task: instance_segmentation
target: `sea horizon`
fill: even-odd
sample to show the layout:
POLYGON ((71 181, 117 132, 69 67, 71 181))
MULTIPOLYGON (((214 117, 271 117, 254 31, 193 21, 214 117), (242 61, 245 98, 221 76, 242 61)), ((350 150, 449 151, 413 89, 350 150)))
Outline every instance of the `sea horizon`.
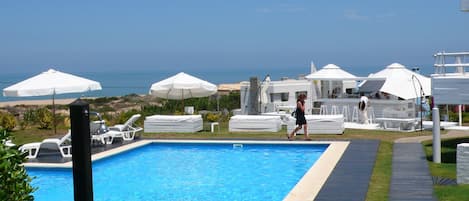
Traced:
MULTIPOLYGON (((127 70, 102 71, 92 72, 66 72, 89 79, 100 82, 103 90, 68 94, 59 94, 54 97, 58 99, 86 97, 103 97, 122 96, 130 94, 148 94, 151 85, 156 82, 160 81, 178 73, 168 69, 157 69, 153 70, 137 70, 133 71, 127 70)), ((239 69, 204 69, 183 71, 189 74, 217 85, 228 83, 238 83, 242 81, 247 81, 252 77, 257 77, 261 82, 268 74, 272 80, 279 80, 286 77, 293 79, 297 79, 310 73, 310 66, 303 67, 283 68, 269 68, 239 69)), ((4 73, 0 75, 0 87, 2 90, 7 87, 36 75, 41 72, 29 72, 24 72, 4 73)), ((357 76, 364 77, 381 70, 385 67, 362 67, 364 68, 343 69, 357 76)), ((6 97, 2 94, 0 97, 0 102, 24 100, 38 100, 51 99, 53 96, 19 97, 6 97)), ((433 68, 428 67, 426 68, 420 68, 420 73, 428 77, 433 72, 433 68)), ((56 70, 62 71, 59 67, 56 70)), ((412 67, 407 67, 410 71, 412 67)))

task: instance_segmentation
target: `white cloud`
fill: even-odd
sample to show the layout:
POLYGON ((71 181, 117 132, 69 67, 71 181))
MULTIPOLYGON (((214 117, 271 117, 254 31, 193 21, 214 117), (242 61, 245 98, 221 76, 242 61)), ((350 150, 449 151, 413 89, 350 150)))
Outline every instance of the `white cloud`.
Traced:
POLYGON ((257 7, 256 12, 261 13, 294 13, 301 12, 306 10, 306 8, 294 5, 286 4, 281 4, 279 5, 274 6, 270 7, 258 8, 257 7))
POLYGON ((357 10, 349 9, 350 10, 345 10, 344 12, 344 16, 346 19, 353 20, 357 20, 359 21, 364 20, 368 20, 369 18, 370 17, 360 14, 359 14, 357 10))
POLYGON ((397 16, 395 15, 397 14, 390 12, 386 12, 388 13, 381 13, 377 15, 377 18, 389 18, 397 16))

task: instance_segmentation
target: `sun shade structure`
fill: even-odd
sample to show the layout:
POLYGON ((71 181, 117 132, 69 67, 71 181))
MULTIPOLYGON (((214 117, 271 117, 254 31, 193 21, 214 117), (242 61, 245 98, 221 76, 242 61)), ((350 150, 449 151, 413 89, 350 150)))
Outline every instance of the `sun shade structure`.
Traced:
POLYGON ((158 82, 151 85, 150 94, 161 98, 177 100, 181 100, 189 98, 198 97, 204 97, 212 95, 217 92, 217 86, 209 82, 200 79, 185 73, 181 72, 173 76, 158 82))
POLYGON ((422 88, 424 97, 431 95, 431 79, 427 77, 414 72, 406 68, 402 64, 394 63, 389 65, 384 69, 376 73, 370 75, 369 77, 374 78, 386 78, 385 82, 371 82, 367 81, 362 84, 359 88, 377 88, 381 92, 383 92, 394 95, 403 99, 413 99, 421 96, 420 88, 422 88), (381 84, 381 87, 374 87, 369 85, 376 85, 381 84))
POLYGON ((354 75, 345 71, 338 66, 334 64, 328 64, 318 71, 314 72, 304 77, 310 80, 328 81, 326 82, 322 82, 319 86, 315 84, 319 89, 316 92, 320 91, 321 97, 325 97, 327 94, 327 97, 331 97, 332 94, 342 94, 346 88, 355 88, 356 84, 357 77, 354 75))
POLYGON ((96 90, 101 90, 102 88, 99 82, 80 77, 70 74, 57 71, 53 69, 49 69, 49 70, 40 74, 25 80, 3 89, 3 96, 20 97, 43 96, 59 94, 73 93, 77 93, 96 90))
MULTIPOLYGON (((3 89, 3 96, 18 97, 47 96, 52 95, 52 99, 54 118, 55 118, 55 103, 54 99, 56 94, 79 93, 89 91, 97 90, 101 90, 102 88, 99 82, 98 82, 84 78, 70 74, 61 72, 53 69, 48 70, 37 75, 3 89)), ((55 130, 55 119, 54 121, 54 132, 55 130)))
POLYGON ((334 64, 328 64, 318 71, 312 73, 306 76, 307 79, 316 80, 337 80, 335 81, 344 80, 355 80, 356 78, 357 77, 343 70, 338 66, 334 64))

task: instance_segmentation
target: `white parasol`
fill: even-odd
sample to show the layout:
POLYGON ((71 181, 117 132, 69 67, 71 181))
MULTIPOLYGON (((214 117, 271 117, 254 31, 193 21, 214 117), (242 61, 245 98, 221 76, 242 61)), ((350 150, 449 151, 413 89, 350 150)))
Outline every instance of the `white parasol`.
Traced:
POLYGON ((161 98, 177 100, 183 100, 188 98, 197 97, 204 97, 212 95, 217 92, 217 86, 209 82, 200 79, 185 73, 181 72, 173 76, 158 82, 151 85, 150 94, 161 98))
POLYGON ((55 94, 77 93, 95 90, 102 90, 100 83, 95 81, 80 77, 70 74, 57 71, 53 69, 49 69, 48 71, 44 72, 8 87, 3 90, 3 96, 20 97, 45 96, 52 95, 52 99, 54 120, 54 132, 56 132, 55 113, 55 94))

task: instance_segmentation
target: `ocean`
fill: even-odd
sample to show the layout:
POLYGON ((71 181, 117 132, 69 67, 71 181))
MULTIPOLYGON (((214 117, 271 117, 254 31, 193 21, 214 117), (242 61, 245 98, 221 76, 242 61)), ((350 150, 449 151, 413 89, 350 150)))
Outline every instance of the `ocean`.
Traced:
MULTIPOLYGON (((156 69, 152 70, 138 70, 133 71, 127 70, 114 70, 95 72, 66 72, 100 82, 103 89, 99 91, 95 91, 80 93, 55 95, 57 99, 62 98, 96 97, 115 96, 121 96, 134 93, 137 94, 148 94, 150 86, 154 83, 176 74, 180 72, 173 72, 170 70, 163 70, 156 69)), ((307 67, 279 68, 263 68, 245 69, 241 68, 235 69, 191 69, 184 72, 215 84, 230 83, 236 83, 242 81, 248 81, 250 77, 258 77, 259 80, 263 80, 268 73, 272 80, 280 80, 282 77, 297 78, 301 75, 308 75, 311 68, 307 67)), ((2 89, 36 75, 41 72, 24 72, 22 73, 4 73, 0 74, 0 88, 2 89)), ((370 73, 376 72, 385 67, 369 67, 365 68, 343 69, 357 76, 366 76, 370 73)), ((51 96, 28 97, 5 97, 0 95, 0 102, 8 101, 23 100, 51 99, 51 96)), ((428 75, 434 70, 431 68, 421 69, 422 74, 428 75)), ((60 69, 55 69, 61 71, 60 69)))

